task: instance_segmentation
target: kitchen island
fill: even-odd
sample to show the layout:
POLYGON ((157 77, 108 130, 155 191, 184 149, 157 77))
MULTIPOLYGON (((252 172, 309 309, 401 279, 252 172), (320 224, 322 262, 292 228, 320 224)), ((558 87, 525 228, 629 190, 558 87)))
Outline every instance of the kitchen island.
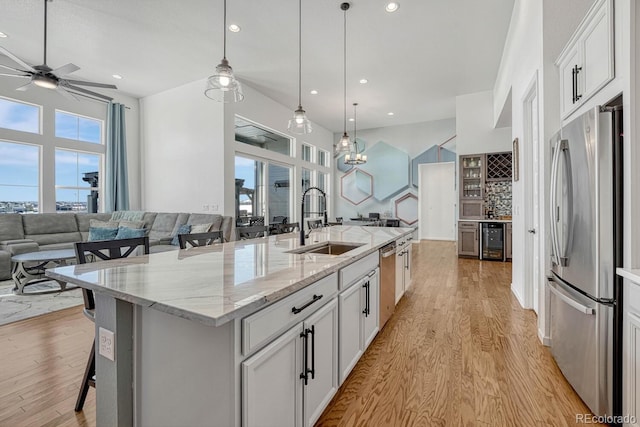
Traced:
POLYGON ((378 248, 411 234, 414 229, 378 227, 337 226, 313 231, 307 243, 309 247, 327 242, 342 242, 361 245, 341 255, 289 253, 300 248, 297 232, 251 240, 48 270, 47 276, 93 290, 96 294, 96 333, 97 425, 191 425, 234 426, 247 425, 313 425, 349 370, 339 366, 338 338, 340 302, 361 285, 361 299, 365 305, 363 325, 370 321, 371 297, 370 292, 378 263, 378 248), (280 369, 289 363, 291 370, 280 369))

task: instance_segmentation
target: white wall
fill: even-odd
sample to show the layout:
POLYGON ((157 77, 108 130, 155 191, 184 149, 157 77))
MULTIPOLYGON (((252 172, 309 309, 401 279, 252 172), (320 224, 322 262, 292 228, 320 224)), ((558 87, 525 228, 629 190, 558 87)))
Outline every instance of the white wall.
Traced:
MULTIPOLYGON (((55 148, 51 136, 55 134, 55 109, 103 120, 106 120, 106 103, 81 98, 77 101, 68 99, 54 91, 36 87, 31 88, 26 91, 16 91, 15 88, 24 84, 22 80, 0 77, 0 96, 43 106, 42 128, 44 134, 34 134, 4 129, 0 129, 0 139, 10 141, 31 143, 42 147, 44 160, 41 167, 41 183, 55 183, 55 174, 53 161, 55 148)), ((141 205, 141 178, 139 170, 140 158, 139 109, 139 100, 116 91, 105 91, 104 93, 114 97, 114 102, 123 103, 128 107, 125 118, 126 122, 127 152, 130 200, 131 209, 139 209, 141 205)), ((49 191, 42 184, 40 212, 55 212, 55 193, 52 185, 49 191)), ((82 144, 69 140, 64 140, 65 148, 81 149, 82 144)), ((3 64, 12 65, 8 60, 2 60, 3 64)))
POLYGON ((511 151, 511 133, 510 128, 494 128, 493 91, 486 91, 456 97, 456 151, 458 155, 506 151, 511 151))
MULTIPOLYGON (((286 127, 294 110, 281 105, 243 83, 244 101, 236 104, 221 104, 204 96, 205 78, 161 93, 149 96, 141 100, 142 117, 143 153, 142 169, 144 178, 143 199, 144 209, 159 211, 207 212, 234 215, 235 209, 234 203, 235 179, 234 156, 238 149, 258 157, 272 154, 258 148, 235 142, 233 121, 236 114, 278 133, 288 134, 286 127)), ((299 153, 303 141, 332 152, 332 133, 314 123, 312 133, 296 139, 295 154, 299 153)), ((282 155, 282 161, 298 166, 302 163, 297 155, 291 158, 282 155)), ((296 185, 295 200, 299 191, 296 185)))

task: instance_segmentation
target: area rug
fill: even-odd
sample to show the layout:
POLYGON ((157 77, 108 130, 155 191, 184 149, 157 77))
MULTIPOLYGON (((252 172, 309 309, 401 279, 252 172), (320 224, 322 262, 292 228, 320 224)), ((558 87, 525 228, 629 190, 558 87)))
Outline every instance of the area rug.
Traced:
POLYGON ((12 280, 8 281, 0 281, 0 325, 6 324, 52 312, 83 304, 82 292, 80 288, 73 288, 61 291, 57 282, 53 281, 47 281, 25 287, 25 291, 31 294, 15 295, 12 291, 14 285, 12 280))

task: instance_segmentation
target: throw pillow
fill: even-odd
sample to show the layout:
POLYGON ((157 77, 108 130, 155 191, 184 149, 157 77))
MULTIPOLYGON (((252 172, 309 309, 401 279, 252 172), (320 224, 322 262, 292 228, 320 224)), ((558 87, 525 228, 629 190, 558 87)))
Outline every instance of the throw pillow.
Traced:
POLYGON ((192 226, 187 224, 184 224, 179 227, 177 232, 173 238, 170 243, 171 245, 178 246, 179 244, 179 240, 178 235, 183 234, 188 234, 191 232, 192 226))
POLYGON ((125 227, 118 227, 117 231, 117 235, 115 237, 116 240, 125 239, 137 238, 144 237, 146 230, 144 229, 136 229, 125 227))
POLYGON ((204 233, 209 231, 213 224, 214 223, 206 223, 208 224, 203 224, 191 225, 191 229, 190 233, 193 234, 200 233, 204 233))
POLYGON ((96 227, 90 227, 89 230, 88 241, 94 241, 111 240, 115 239, 117 234, 119 230, 118 228, 96 227))
POLYGON ((118 222, 116 221, 102 221, 95 219, 90 219, 90 227, 97 228, 118 228, 118 222))

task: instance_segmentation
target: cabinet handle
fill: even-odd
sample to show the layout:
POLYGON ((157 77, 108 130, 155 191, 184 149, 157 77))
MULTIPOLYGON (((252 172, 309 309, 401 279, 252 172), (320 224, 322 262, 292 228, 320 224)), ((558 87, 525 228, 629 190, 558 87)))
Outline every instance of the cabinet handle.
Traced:
POLYGON ((406 254, 405 263, 405 269, 408 270, 409 270, 409 253, 407 250, 406 254))
POLYGON ((309 329, 305 329, 300 335, 301 338, 303 338, 303 356, 304 364, 303 371, 300 375, 300 379, 304 379, 304 384, 307 385, 308 383, 308 371, 309 373, 308 366, 308 333, 309 329))
POLYGON ((307 329, 306 331, 311 334, 311 369, 307 371, 311 374, 311 378, 315 380, 315 325, 311 325, 311 329, 307 329))
POLYGON ((367 318, 370 313, 370 282, 368 281, 363 284, 363 288, 365 288, 365 307, 362 313, 365 314, 365 318, 366 316, 367 318))
POLYGON ((579 73, 582 69, 582 67, 578 67, 576 64, 575 83, 575 94, 576 92, 575 99, 577 103, 582 97, 582 94, 579 94, 578 91, 578 77, 579 73))
POLYGON ((294 314, 298 314, 311 305, 322 298, 324 296, 322 295, 315 295, 314 293, 312 300, 308 302, 299 308, 293 307, 292 306, 292 311, 294 314))
POLYGON ((576 71, 577 65, 572 68, 572 103, 575 104, 576 102, 576 71))

